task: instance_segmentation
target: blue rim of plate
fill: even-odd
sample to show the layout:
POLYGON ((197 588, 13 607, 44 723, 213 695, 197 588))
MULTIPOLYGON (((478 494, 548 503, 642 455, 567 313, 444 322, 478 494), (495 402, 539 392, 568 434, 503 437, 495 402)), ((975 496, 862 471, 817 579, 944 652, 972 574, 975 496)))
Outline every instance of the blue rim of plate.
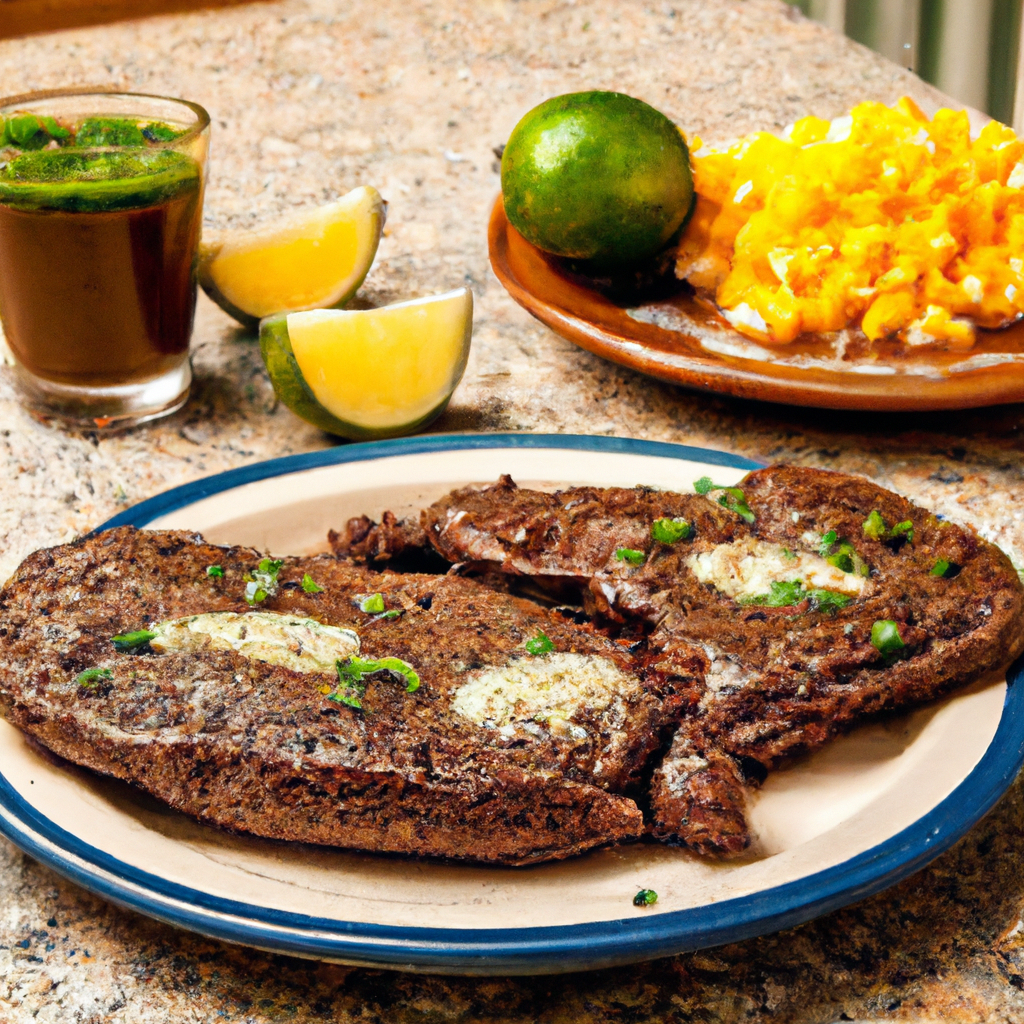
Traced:
MULTIPOLYGON (((168 923, 220 939, 282 953, 368 966, 458 974, 519 974, 564 972, 622 964, 733 942, 792 927, 873 894, 909 876, 956 842, 994 806, 1024 765, 1024 662, 1022 658, 1007 672, 1007 691, 996 735, 974 769, 949 796, 899 834, 845 862, 781 886, 707 906, 590 924, 544 928, 456 929, 396 927, 309 917, 211 896, 137 869, 83 842, 34 810, 0 774, 0 832, 25 852, 85 888, 120 905, 168 923)), ((158 517, 212 495, 253 481, 337 464, 411 454, 482 448, 556 448, 677 458, 740 469, 757 469, 760 464, 732 454, 681 445, 602 436, 494 434, 486 435, 444 435, 357 444, 271 460, 206 478, 169 490, 109 519, 100 529, 127 525, 144 526, 158 517)))

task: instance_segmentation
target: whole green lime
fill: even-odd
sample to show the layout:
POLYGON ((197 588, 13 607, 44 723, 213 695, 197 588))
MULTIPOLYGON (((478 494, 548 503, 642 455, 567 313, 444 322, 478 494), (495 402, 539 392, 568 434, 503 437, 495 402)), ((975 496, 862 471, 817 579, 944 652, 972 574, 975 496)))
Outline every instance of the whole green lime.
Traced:
POLYGON ((517 123, 502 154, 501 177, 505 211, 510 222, 529 242, 550 253, 612 267, 640 262, 661 250, 685 220, 693 200, 693 187, 688 148, 677 126, 662 113, 641 100, 616 92, 592 91, 557 96, 532 109, 517 123))

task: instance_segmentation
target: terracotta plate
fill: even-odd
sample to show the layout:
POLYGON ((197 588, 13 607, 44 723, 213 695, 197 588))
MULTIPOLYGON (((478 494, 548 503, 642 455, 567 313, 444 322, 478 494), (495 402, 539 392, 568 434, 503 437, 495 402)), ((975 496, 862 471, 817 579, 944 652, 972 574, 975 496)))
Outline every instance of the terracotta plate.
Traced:
MULTIPOLYGON (((955 841, 988 810, 1013 779, 1024 759, 1024 688, 1000 678, 896 720, 864 727, 807 760, 770 776, 750 808, 758 844, 745 859, 726 864, 704 861, 682 850, 643 844, 593 852, 566 862, 512 869, 415 860, 263 840, 200 825, 127 785, 46 759, 7 723, 0 724, 0 828, 15 844, 86 888, 156 918, 220 938, 302 956, 408 969, 487 974, 555 972, 633 961, 736 940, 795 924, 874 892, 908 875, 955 841), (651 909, 634 909, 631 899, 640 888, 653 888, 660 897, 651 909)), ((350 446, 258 464, 178 488, 120 514, 113 523, 198 530, 213 542, 251 544, 277 554, 324 550, 326 531, 354 514, 412 511, 457 486, 509 472, 523 484, 653 485, 680 490, 705 473, 727 485, 754 465, 733 455, 687 447, 602 437, 479 435, 423 438, 350 446)))
POLYGON ((966 353, 917 353, 909 357, 897 344, 883 345, 876 359, 859 354, 855 338, 799 339, 790 345, 773 348, 753 342, 736 332, 711 306, 686 293, 631 306, 615 303, 581 276, 570 273, 562 262, 530 245, 507 221, 500 195, 492 210, 489 228, 489 254, 495 275, 519 304, 563 337, 600 356, 668 382, 759 400, 833 409, 912 411, 968 408, 1024 401, 1024 321, 1002 331, 981 331, 975 348, 966 353))

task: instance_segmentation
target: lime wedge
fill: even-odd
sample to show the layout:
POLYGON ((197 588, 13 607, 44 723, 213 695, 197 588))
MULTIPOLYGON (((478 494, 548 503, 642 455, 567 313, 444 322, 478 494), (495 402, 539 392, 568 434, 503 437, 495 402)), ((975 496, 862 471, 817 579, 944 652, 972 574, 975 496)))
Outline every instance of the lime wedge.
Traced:
POLYGON ((444 410, 466 367, 472 332, 472 293, 467 287, 443 294, 368 310, 316 310, 269 317, 260 324, 260 342, 264 361, 278 398, 302 418, 328 432, 354 440, 391 437, 410 433, 430 422, 444 410))
POLYGON ((376 189, 363 185, 331 203, 313 210, 299 211, 255 231, 227 233, 201 247, 198 278, 207 294, 228 313, 247 326, 255 326, 260 318, 276 313, 343 305, 357 292, 373 262, 385 220, 386 205, 376 189))

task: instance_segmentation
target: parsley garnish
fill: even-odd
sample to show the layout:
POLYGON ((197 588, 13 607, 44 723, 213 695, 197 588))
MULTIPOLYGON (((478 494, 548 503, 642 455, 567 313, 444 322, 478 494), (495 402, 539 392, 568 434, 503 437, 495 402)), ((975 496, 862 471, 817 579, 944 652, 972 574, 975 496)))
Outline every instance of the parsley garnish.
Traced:
POLYGON ((806 589, 802 580, 772 581, 768 593, 740 600, 739 604, 769 607, 786 607, 798 605, 807 600, 812 609, 830 612, 846 607, 851 601, 850 597, 840 593, 819 588, 806 589))
POLYGON ((419 689, 420 678, 411 665, 400 659, 392 657, 376 660, 353 657, 343 661, 336 661, 336 668, 341 689, 329 694, 330 700, 358 709, 362 708, 361 697, 365 690, 364 677, 382 671, 390 671, 402 676, 406 680, 406 693, 412 693, 419 689))
POLYGON ((537 656, 553 652, 555 648, 553 641, 543 632, 539 630, 534 637, 526 641, 524 645, 527 652, 533 656, 537 656))
POLYGON ((397 609, 391 609, 384 612, 382 617, 387 620, 392 620, 398 618, 403 614, 403 610, 397 609))
POLYGON ((173 129, 164 123, 156 122, 152 122, 142 129, 142 134, 148 141, 160 143, 172 141, 184 133, 173 129))
POLYGON ((284 561, 265 558, 260 561, 256 570, 251 574, 247 574, 245 578, 247 582, 244 594, 246 602, 251 606, 263 601, 277 592, 277 578, 284 561))
POLYGON ((208 577, 215 578, 224 578, 224 569, 219 565, 211 565, 206 568, 206 573, 208 577))
POLYGON ((363 597, 360 601, 359 606, 360 610, 366 613, 375 614, 383 613, 385 609, 384 600, 381 593, 377 593, 363 597))
POLYGON ((620 547, 615 550, 615 558, 621 561, 625 561, 632 565, 637 566, 643 564, 646 558, 645 552, 639 550, 620 547))
POLYGON ((633 898, 633 905, 637 907, 645 907, 650 906, 656 903, 658 899, 658 895, 654 890, 648 889, 640 889, 633 898))
POLYGON ((697 494, 704 496, 711 497, 712 492, 720 492, 714 500, 729 511, 736 513, 748 523, 753 524, 756 518, 749 506, 742 489, 734 487, 725 487, 714 484, 709 477, 703 477, 694 482, 694 488, 697 494))
POLYGON ((79 674, 76 679, 76 683, 83 688, 92 689, 96 688, 98 681, 113 678, 112 670, 108 668, 90 668, 79 674))
POLYGON ((691 534, 691 524, 683 518, 659 518, 651 525, 651 538, 657 542, 670 545, 689 538, 691 534))
POLYGON ((896 622, 892 620, 878 620, 873 623, 871 630, 871 642, 882 655, 886 657, 894 656, 904 649, 906 645, 901 636, 896 622))
POLYGON ((121 653, 133 653, 147 646, 158 634, 148 630, 139 630, 111 637, 112 642, 116 650, 121 653))
POLYGON ((953 578, 958 575, 962 568, 957 564, 944 559, 938 559, 935 563, 930 571, 930 575, 943 578, 953 578))
POLYGON ((862 525, 864 537, 878 541, 905 539, 908 543, 913 543, 914 535, 914 528, 911 520, 906 520, 896 524, 889 530, 883 517, 877 509, 872 511, 862 525))
POLYGON ((314 594, 322 592, 323 588, 318 585, 312 578, 309 573, 305 573, 301 582, 301 587, 304 592, 310 594, 314 594))
POLYGON ((850 543, 844 539, 839 538, 835 530, 828 530, 821 538, 819 545, 819 553, 829 564, 845 573, 867 577, 870 573, 870 568, 868 564, 850 543))

